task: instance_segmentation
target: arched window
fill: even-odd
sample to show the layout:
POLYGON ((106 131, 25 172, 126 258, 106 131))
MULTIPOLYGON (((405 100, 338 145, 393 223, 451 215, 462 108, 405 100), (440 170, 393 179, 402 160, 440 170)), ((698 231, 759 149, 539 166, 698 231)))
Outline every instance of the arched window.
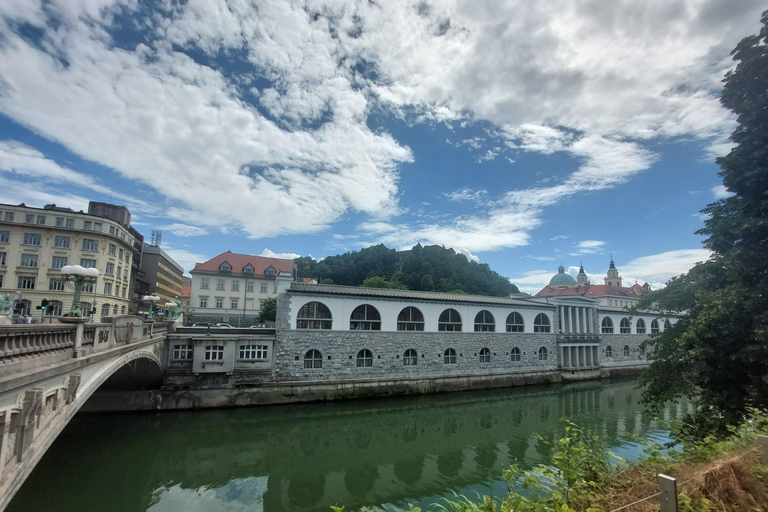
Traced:
POLYGON ((610 345, 605 347, 605 357, 607 358, 611 358, 612 356, 612 348, 610 345))
POLYGON ((638 319, 637 323, 636 324, 636 333, 639 334, 645 334, 646 332, 646 325, 643 319, 638 319))
POLYGON ((450 348, 445 350, 444 355, 444 364, 455 364, 456 362, 456 352, 454 349, 450 348))
POLYGON ((397 321, 397 331, 424 331, 424 317, 420 310, 414 307, 406 307, 399 313, 397 321))
POLYGON ((623 317, 620 323, 620 333, 627 334, 631 333, 631 325, 628 319, 623 317))
POLYGON ((331 329, 332 322, 332 318, 329 308, 322 303, 314 301, 302 306, 299 310, 297 316, 297 329, 331 329))
POLYGON ((373 361, 373 355, 371 351, 367 349, 363 349, 357 353, 356 364, 357 367, 372 367, 373 361))
POLYGON ((523 318, 521 314, 517 312, 513 312, 508 315, 506 322, 506 332, 524 332, 524 323, 523 318))
POLYGON ((624 357, 628 357, 630 354, 630 350, 628 346, 629 345, 625 345, 623 349, 623 355, 624 357))
POLYGON ((669 320, 667 318, 664 322, 664 330, 671 328, 671 324, 669 320))
POLYGON ((534 322, 534 332, 550 332, 550 322, 549 318, 546 314, 540 313, 535 317, 534 322))
POLYGON ((651 323, 651 334, 658 334, 660 331, 659 327, 659 323, 657 319, 653 319, 651 323))
POLYGON ((121 309, 121 314, 125 314, 126 312, 126 306, 122 306, 121 309))
POLYGON ((485 348, 482 348, 479 354, 479 360, 481 363, 484 362, 490 362, 490 358, 491 354, 489 349, 487 347, 483 347, 485 348))
POLYGON ((495 320, 493 316, 490 312, 486 310, 481 310, 476 316, 474 322, 474 332, 495 332, 495 320))
POLYGON ((113 307, 113 313, 111 314, 116 315, 117 315, 118 311, 118 306, 116 303, 113 307))
POLYGON ((539 360, 547 360, 548 354, 546 347, 541 347, 538 352, 538 354, 539 360))
POLYGON ((454 309, 449 308, 443 311, 439 317, 438 326, 438 331, 461 331, 462 327, 461 318, 458 312, 454 309))
POLYGON ((107 316, 109 316, 110 308, 110 304, 103 304, 101 310, 101 315, 102 317, 107 316))
POLYGON ((612 318, 607 317, 606 317, 602 320, 601 327, 601 333, 606 334, 615 332, 614 331, 613 323, 611 319, 612 318))
POLYGON ((418 359, 417 353, 415 349, 409 349, 404 352, 403 358, 403 365, 409 366, 410 365, 417 365, 418 359))
POLYGON ((322 353, 318 350, 313 349, 306 352, 304 356, 304 369, 318 368, 322 368, 322 353))
POLYGON ((521 352, 519 348, 518 347, 514 347, 511 351, 511 361, 515 362, 519 362, 520 360, 521 352))
POLYGON ((381 330, 381 318, 377 309, 370 305, 365 304, 357 307, 352 312, 350 320, 350 330, 381 330))

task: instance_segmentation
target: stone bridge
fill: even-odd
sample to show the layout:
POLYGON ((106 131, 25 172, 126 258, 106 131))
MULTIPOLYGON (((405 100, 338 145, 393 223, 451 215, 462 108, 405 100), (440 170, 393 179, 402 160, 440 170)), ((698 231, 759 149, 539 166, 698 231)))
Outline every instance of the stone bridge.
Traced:
POLYGON ((44 454, 71 419, 98 388, 111 383, 140 389, 145 383, 158 388, 163 376, 161 358, 169 324, 155 322, 132 316, 102 317, 102 323, 84 323, 84 319, 62 319, 68 323, 0 326, 0 511, 4 509, 44 454))

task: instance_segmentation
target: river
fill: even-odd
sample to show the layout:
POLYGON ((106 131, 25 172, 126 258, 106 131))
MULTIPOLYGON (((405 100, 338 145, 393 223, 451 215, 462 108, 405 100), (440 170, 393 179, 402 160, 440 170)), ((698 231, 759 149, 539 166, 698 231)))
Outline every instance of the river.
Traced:
POLYGON ((504 495, 506 487, 500 479, 501 471, 517 460, 524 468, 550 461, 550 448, 536 438, 535 432, 552 440, 562 436, 561 418, 568 418, 585 430, 602 436, 606 445, 623 458, 637 458, 640 449, 630 441, 632 433, 666 440, 669 420, 681 418, 683 406, 669 406, 661 419, 655 420, 636 403, 640 395, 634 380, 604 381, 347 402, 151 414, 77 415, 56 441, 8 507, 7 511, 214 512, 222 511, 277 512, 330 511, 329 505, 345 505, 347 512, 366 505, 387 512, 415 503, 424 508, 455 491, 472 497, 474 493, 504 495))

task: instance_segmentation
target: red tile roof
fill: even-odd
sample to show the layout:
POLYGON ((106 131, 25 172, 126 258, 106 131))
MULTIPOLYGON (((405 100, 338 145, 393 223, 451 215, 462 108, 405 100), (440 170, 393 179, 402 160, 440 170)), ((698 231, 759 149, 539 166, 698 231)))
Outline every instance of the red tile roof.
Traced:
POLYGON ((183 285, 182 284, 180 297, 185 298, 190 298, 191 296, 191 285, 183 285))
POLYGON ((622 297, 638 298, 643 295, 652 292, 635 283, 632 287, 622 287, 603 285, 595 285, 587 284, 574 287, 556 288, 549 285, 545 286, 541 291, 536 294, 537 297, 552 296, 571 296, 576 295, 588 297, 615 296, 622 297))
POLYGON ((267 268, 273 267, 278 275, 281 272, 292 272, 293 266, 293 260, 257 256, 234 253, 227 251, 203 263, 196 263, 192 272, 199 271, 205 271, 218 272, 221 264, 227 262, 232 268, 231 273, 243 273, 243 268, 250 264, 254 267, 254 274, 264 275, 267 268))

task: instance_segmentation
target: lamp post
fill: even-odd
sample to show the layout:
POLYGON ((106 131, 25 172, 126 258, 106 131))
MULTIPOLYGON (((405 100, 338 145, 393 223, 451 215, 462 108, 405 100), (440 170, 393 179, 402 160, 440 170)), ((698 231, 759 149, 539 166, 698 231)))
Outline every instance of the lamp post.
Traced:
POLYGON ((156 303, 160 300, 160 297, 153 295, 146 295, 142 297, 142 301, 144 304, 144 306, 149 308, 149 311, 147 315, 147 319, 153 319, 154 314, 154 310, 153 308, 156 303))
POLYGON ((67 282, 71 282, 74 287, 74 293, 72 305, 69 314, 70 317, 81 317, 80 303, 80 299, 82 288, 84 283, 89 282, 95 283, 99 275, 98 269, 94 268, 84 268, 79 265, 66 265, 60 269, 63 279, 67 282))

